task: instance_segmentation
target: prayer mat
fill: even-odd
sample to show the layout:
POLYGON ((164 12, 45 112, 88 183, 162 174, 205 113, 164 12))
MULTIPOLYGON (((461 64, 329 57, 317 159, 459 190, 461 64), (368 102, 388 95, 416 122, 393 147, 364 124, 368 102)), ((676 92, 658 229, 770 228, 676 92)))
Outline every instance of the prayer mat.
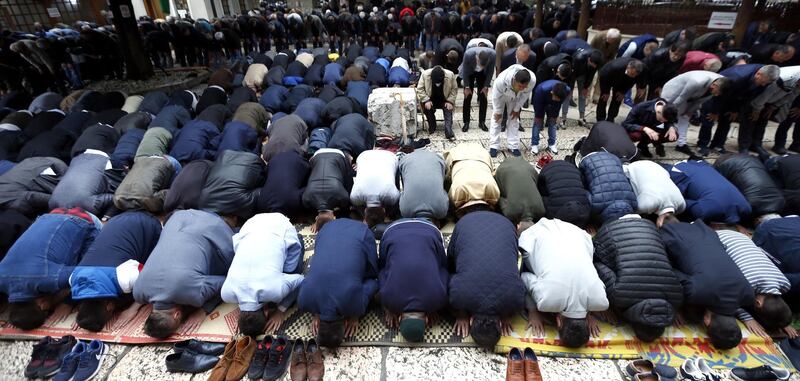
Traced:
MULTIPOLYGON (((600 322, 601 335, 593 339, 583 348, 575 349, 560 346, 555 327, 546 327, 546 338, 535 338, 527 327, 526 317, 522 313, 512 320, 513 334, 501 338, 495 350, 504 354, 514 347, 531 347, 538 354, 543 356, 600 359, 621 359, 648 358, 657 363, 679 367, 687 357, 703 357, 713 366, 723 368, 738 366, 752 367, 768 364, 793 370, 792 365, 773 342, 748 333, 742 326, 744 340, 737 348, 727 351, 717 351, 709 343, 703 330, 689 325, 680 328, 669 327, 658 342, 649 344, 642 343, 635 339, 632 328, 600 322)), ((143 327, 151 307, 134 305, 111 320, 103 331, 95 333, 80 329, 76 322, 77 310, 68 304, 61 304, 41 328, 29 331, 16 330, 8 321, 8 312, 0 313, 0 339, 37 339, 47 335, 56 337, 71 334, 80 339, 97 339, 111 343, 142 344, 179 341, 191 338, 215 342, 228 342, 237 332, 238 307, 232 304, 222 304, 209 314, 197 310, 168 340, 156 340, 144 334, 143 327)), ((451 316, 443 315, 436 324, 427 330, 422 343, 410 343, 405 341, 397 329, 390 329, 385 325, 382 309, 375 303, 361 320, 356 335, 345 340, 342 346, 446 347, 463 347, 476 346, 471 337, 463 338, 455 334, 453 324, 455 319, 451 316)), ((312 316, 292 308, 287 312, 285 321, 276 334, 305 339, 312 338, 310 327, 312 316)), ((307 265, 313 253, 315 237, 306 226, 296 226, 302 235, 305 248, 304 260, 307 265)), ((441 229, 447 246, 454 225, 450 222, 441 229)))

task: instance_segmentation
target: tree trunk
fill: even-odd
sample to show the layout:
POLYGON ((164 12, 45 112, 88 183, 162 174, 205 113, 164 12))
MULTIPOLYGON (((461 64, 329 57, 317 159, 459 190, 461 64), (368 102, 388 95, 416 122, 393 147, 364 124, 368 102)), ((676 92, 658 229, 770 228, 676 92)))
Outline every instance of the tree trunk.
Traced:
POLYGON ((541 29, 543 22, 544 11, 543 4, 544 0, 535 0, 536 5, 535 18, 534 22, 535 22, 534 26, 541 29))
POLYGON ((131 0, 111 0, 109 1, 113 16, 113 22, 117 33, 119 37, 119 42, 124 58, 126 65, 126 77, 129 79, 145 79, 153 76, 153 69, 149 58, 144 49, 143 43, 134 14, 131 0))
POLYGON ((743 0, 739 8, 733 29, 732 31, 735 36, 736 45, 740 46, 746 32, 748 24, 750 23, 751 17, 754 10, 754 6, 755 0, 743 0))
POLYGON ((579 19, 577 29, 580 37, 584 39, 588 39, 588 31, 590 16, 590 12, 591 0, 582 0, 581 5, 579 19))

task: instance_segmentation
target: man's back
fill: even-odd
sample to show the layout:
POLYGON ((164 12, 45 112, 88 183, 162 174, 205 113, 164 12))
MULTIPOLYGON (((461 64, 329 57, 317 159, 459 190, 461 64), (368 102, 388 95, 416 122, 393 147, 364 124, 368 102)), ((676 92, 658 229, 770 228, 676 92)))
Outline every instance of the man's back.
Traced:
POLYGON ((397 203, 399 196, 399 192, 395 184, 398 161, 394 153, 384 150, 369 150, 362 153, 357 160, 357 172, 351 194, 351 202, 355 205, 360 206, 375 207, 381 205, 385 207, 392 206, 397 203))
POLYGON ((402 217, 409 218, 433 218, 440 219, 445 217, 447 213, 449 200, 444 188, 445 163, 443 158, 435 152, 424 150, 418 150, 402 157, 399 163, 399 168, 403 184, 403 190, 400 196, 399 204, 402 217))
POLYGON ((512 157, 504 160, 496 170, 495 177, 501 192, 499 206, 503 214, 513 222, 518 222, 522 220, 535 221, 544 216, 545 212, 544 204, 537 188, 535 168, 523 158, 512 157))
POLYGON ((741 192, 710 165, 702 161, 686 161, 675 164, 669 171, 672 181, 678 186, 686 201, 687 210, 695 218, 699 218, 708 221, 716 221, 730 223, 736 223, 741 219, 750 214, 751 209, 741 192))
POLYGON ((321 210, 333 210, 349 207, 349 196, 352 185, 352 179, 351 170, 343 152, 336 149, 325 148, 317 151, 310 161, 311 165, 311 170, 307 186, 303 194, 303 203, 306 208, 321 210))

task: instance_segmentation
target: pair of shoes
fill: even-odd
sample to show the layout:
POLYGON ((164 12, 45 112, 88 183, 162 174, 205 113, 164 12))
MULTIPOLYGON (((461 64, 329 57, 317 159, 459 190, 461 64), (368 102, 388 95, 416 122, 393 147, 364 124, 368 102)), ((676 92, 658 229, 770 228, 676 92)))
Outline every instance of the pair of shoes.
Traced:
POLYGON ((464 122, 462 127, 461 130, 463 132, 467 132, 469 129, 469 122, 464 122))
POLYGON ((165 361, 168 372, 203 373, 213 368, 217 364, 219 360, 218 356, 224 353, 225 344, 205 342, 192 339, 175 343, 173 347, 174 352, 166 357, 165 361))
POLYGON ((42 338, 38 343, 34 345, 31 359, 25 369, 24 374, 26 378, 47 378, 52 376, 58 372, 61 368, 64 357, 68 355, 77 342, 74 336, 68 335, 58 339, 54 339, 49 336, 42 338))
POLYGON ((689 156, 691 156, 695 155, 695 154, 692 149, 687 145, 689 144, 685 144, 683 145, 678 145, 675 147, 675 151, 678 152, 683 153, 689 156))
POLYGON ((646 359, 637 359, 628 363, 625 370, 628 375, 632 380, 665 381, 673 381, 677 378, 678 372, 673 368, 668 366, 655 364, 651 361, 646 359))
POLYGON ((225 346, 222 357, 214 367, 208 379, 210 381, 238 381, 247 373, 250 362, 253 357, 256 347, 255 340, 248 336, 243 336, 238 339, 234 338, 225 346))
POLYGON ((548 146, 548 150, 553 154, 557 154, 558 152, 557 146, 554 144, 548 146))
POLYGON ((542 377, 537 358, 535 354, 531 348, 525 348, 523 352, 518 348, 512 348, 508 355, 506 379, 508 381, 542 381, 542 377))
POLYGON ((487 132, 489 131, 488 128, 485 123, 481 122, 479 125, 480 129, 483 131, 487 132))
POLYGON ((55 375, 53 381, 84 381, 89 380, 96 376, 100 369, 107 355, 108 347, 102 342, 98 340, 92 340, 89 344, 79 341, 75 344, 71 351, 63 359, 60 370, 55 375))
POLYGON ((538 145, 533 145, 532 144, 531 149, 532 154, 539 154, 539 149, 538 145))
POLYGON ((736 367, 731 370, 731 378, 738 381, 784 381, 789 379, 792 373, 782 368, 773 367, 769 365, 765 365, 757 368, 750 368, 736 367))
POLYGON ((273 381, 282 377, 287 369, 292 352, 294 343, 289 338, 281 336, 274 338, 268 335, 259 343, 248 369, 247 370, 247 375, 249 379, 254 380, 262 379, 266 381, 273 381))
POLYGON ((775 145, 777 146, 773 146, 772 151, 779 155, 783 155, 787 154, 787 151, 785 147, 775 145))
POLYGON ((309 340, 305 345, 301 339, 297 339, 295 342, 291 360, 290 377, 291 381, 322 381, 324 374, 324 367, 323 358, 320 350, 314 339, 309 340))
POLYGON ((496 158, 498 154, 498 150, 494 148, 490 148, 489 151, 489 153, 492 158, 496 158))
POLYGON ((513 149, 511 152, 511 154, 515 157, 520 157, 521 155, 521 153, 519 149, 513 149))
POLYGON ((721 377, 713 371, 704 359, 700 358, 689 358, 681 365, 680 372, 683 379, 689 381, 720 381, 721 377))

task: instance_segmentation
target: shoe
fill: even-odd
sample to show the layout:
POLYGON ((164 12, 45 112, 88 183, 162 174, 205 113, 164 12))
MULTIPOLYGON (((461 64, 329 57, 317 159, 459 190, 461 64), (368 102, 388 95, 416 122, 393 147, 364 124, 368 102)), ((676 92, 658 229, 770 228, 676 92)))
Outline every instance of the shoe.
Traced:
POLYGON ((628 363, 625 369, 628 376, 632 378, 638 374, 643 373, 652 373, 655 367, 652 361, 645 359, 638 359, 632 361, 628 363))
POLYGON ((781 146, 773 146, 772 151, 779 155, 783 155, 787 154, 787 149, 781 146))
POLYGON ((488 128, 485 123, 480 123, 479 126, 482 131, 488 132, 488 128))
POLYGON ((287 369, 292 352, 293 342, 289 341, 284 337, 280 337, 274 341, 271 349, 269 355, 263 376, 263 381, 275 381, 279 379, 283 376, 287 369))
POLYGON ((710 150, 708 147, 699 147, 699 148, 698 152, 700 156, 705 157, 709 156, 710 150))
POLYGON ((548 149, 552 154, 557 154, 558 152, 557 146, 555 145, 550 145, 549 144, 548 149))
POLYGON ((254 354, 256 347, 256 343, 254 339, 249 336, 245 336, 237 340, 235 347, 235 353, 225 376, 225 381, 237 381, 243 378, 248 371, 249 366, 254 354))
POLYGON ((519 149, 515 149, 511 151, 512 155, 516 157, 520 157, 521 155, 521 153, 519 149))
POLYGON ((52 339, 48 346, 42 366, 38 377, 43 378, 49 378, 58 372, 62 365, 63 360, 67 354, 69 354, 77 342, 74 336, 66 335, 59 339, 52 339))
POLYGON ((689 358, 681 365, 680 370, 681 375, 684 380, 691 381, 706 381, 706 376, 698 369, 695 358, 689 358))
POLYGON ((225 377, 229 367, 233 360, 236 350, 236 340, 232 340, 228 343, 227 343, 223 352, 222 356, 214 368, 209 376, 208 381, 221 381, 225 380, 225 377))
POLYGON ((519 348, 512 348, 507 357, 507 366, 506 381, 525 381, 525 375, 524 362, 519 348))
POLYGON ((570 107, 577 107, 577 105, 574 100, 570 99, 570 107))
POLYGON ((722 147, 717 149, 718 154, 723 155, 729 153, 724 147, 722 147))
POLYGON ((446 139, 451 140, 455 139, 455 136, 453 130, 452 132, 452 128, 449 128, 445 129, 445 135, 446 139))
POLYGON ((308 371, 307 367, 306 352, 305 346, 301 338, 295 341, 291 359, 290 372, 290 379, 293 381, 305 381, 307 378, 308 371))
MULTIPOLYGON (((692 149, 687 145, 689 144, 685 144, 683 145, 679 145, 675 147, 675 151, 678 152, 683 153, 689 156, 691 156, 695 155, 695 154, 692 149)), ((664 155, 659 155, 662 156, 664 155)))
POLYGON ((770 364, 755 368, 750 368, 736 367, 731 370, 731 378, 738 381, 773 381, 777 380, 784 381, 789 379, 791 373, 784 369, 771 367, 770 364))
POLYGON ((498 153, 498 150, 494 148, 490 148, 489 151, 489 153, 492 158, 496 158, 498 153))
POLYGON ((566 124, 558 124, 557 126, 556 124, 556 129, 559 130, 566 130, 566 124))
POLYGON ((208 342, 192 339, 175 343, 173 347, 174 352, 177 353, 181 352, 185 350, 190 350, 196 353, 214 356, 220 356, 224 352, 225 344, 208 342))
POLYGON ((526 381, 543 381, 540 368, 538 364, 538 360, 535 354, 531 348, 525 348, 523 352, 524 372, 526 381))
POLYGON ((656 364, 652 373, 659 375, 663 381, 673 381, 678 377, 678 372, 673 368, 669 366, 656 364))
POLYGON ((525 132, 524 126, 523 128, 521 125, 518 127, 518 131, 521 132, 525 132))
POLYGON ((165 360, 166 365, 168 372, 197 373, 203 373, 213 368, 218 363, 219 359, 217 356, 199 353, 187 349, 182 351, 173 353, 168 355, 165 360))
POLYGON ((463 125, 461 129, 462 132, 467 132, 469 129, 469 124, 470 123, 466 122, 464 123, 463 124, 463 125))
POLYGON ((257 346, 252 360, 249 367, 247 375, 248 379, 255 380, 261 379, 265 369, 269 353, 273 340, 272 336, 267 335, 257 346))
POLYGON ((721 377, 713 371, 706 361, 706 360, 702 358, 698 358, 696 362, 697 367, 700 371, 705 376, 707 381, 720 381, 721 377))
POLYGON ((539 147, 536 145, 532 145, 531 150, 532 154, 539 154, 539 147))
POLYGON ((80 356, 86 351, 86 344, 82 342, 78 341, 68 354, 64 357, 60 368, 53 378, 54 381, 67 381, 71 380, 77 369, 80 360, 80 356))
POLYGON ((324 376, 324 359, 320 350, 314 339, 310 339, 306 345, 306 355, 308 375, 308 381, 322 381, 324 376))
POLYGON ((506 130, 506 126, 507 125, 503 124, 501 126, 500 132, 505 132, 506 130))
POLYGON ((589 125, 585 118, 582 118, 578 120, 578 125, 580 126, 589 128, 589 125))
POLYGON ((800 153, 800 144, 796 143, 793 142, 787 149, 789 151, 791 151, 796 153, 800 153))
POLYGON ((653 154, 650 152, 649 147, 647 144, 643 144, 639 143, 641 144, 637 144, 638 153, 640 157, 648 158, 652 158, 653 154))
POLYGON ((38 343, 34 344, 31 358, 24 371, 24 376, 31 379, 40 378, 40 375, 46 355, 48 351, 48 346, 53 339, 49 336, 44 336, 38 343))
POLYGON ((758 146, 753 149, 750 150, 752 150, 760 157, 764 157, 769 158, 770 156, 769 152, 764 148, 762 146, 758 146))
POLYGON ((431 135, 435 133, 436 128, 435 126, 433 127, 429 127, 428 129, 428 133, 431 135))
POLYGON ((633 376, 631 380, 638 381, 661 381, 661 377, 657 374, 653 373, 640 373, 633 376))
POLYGON ((108 348, 102 341, 96 340, 92 340, 86 347, 85 351, 81 353, 77 368, 71 380, 72 381, 86 381, 91 379, 96 376, 99 372, 108 352, 108 348))

